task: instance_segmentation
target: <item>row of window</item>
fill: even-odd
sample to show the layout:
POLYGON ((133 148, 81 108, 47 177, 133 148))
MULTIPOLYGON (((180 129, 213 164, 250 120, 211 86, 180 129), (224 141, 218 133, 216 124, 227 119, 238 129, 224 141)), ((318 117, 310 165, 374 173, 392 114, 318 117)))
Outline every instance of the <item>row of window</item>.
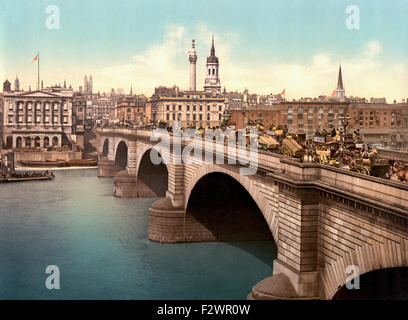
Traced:
MULTIPOLYGON (((14 120, 15 117, 11 115, 9 115, 8 118, 8 123, 11 124, 15 121, 14 120)), ((32 123, 34 117, 30 116, 27 116, 26 123, 32 123)), ((24 123, 24 117, 22 116, 18 116, 18 123, 24 123)), ((45 116, 44 119, 44 123, 50 123, 50 118, 49 116, 45 116)), ((66 124, 68 123, 68 116, 64 116, 63 119, 63 123, 66 124)), ((37 116, 36 119, 35 123, 41 123, 41 116, 37 116)), ((59 122, 59 118, 58 116, 54 116, 54 120, 53 123, 57 123, 59 122)))
MULTIPOLYGON (((192 118, 194 121, 197 120, 197 116, 196 114, 192 114, 192 118)), ((203 119, 203 115, 201 114, 199 114, 198 120, 202 121, 203 119)), ((169 121, 170 119, 170 115, 168 112, 166 115, 166 120, 169 121)), ((222 113, 218 114, 218 120, 221 121, 222 117, 222 113)), ((172 114, 172 120, 175 121, 176 119, 176 114, 172 114)), ((190 114, 186 114, 186 120, 189 121, 190 119, 190 114)), ((177 120, 181 120, 181 114, 178 114, 177 120)), ((207 121, 210 121, 210 114, 207 114, 207 121)))
MULTIPOLYGON (((34 108, 33 107, 31 103, 23 104, 25 103, 18 103, 18 110, 24 110, 24 106, 26 106, 26 109, 30 111, 34 108)), ((14 109, 14 105, 11 101, 9 104, 9 109, 10 111, 14 109)), ((59 109, 59 104, 54 104, 54 111, 58 111, 59 109)), ((45 110, 49 110, 50 109, 50 105, 49 103, 45 103, 45 110)), ((68 111, 68 106, 66 102, 63 106, 63 110, 66 111, 68 111)), ((36 110, 41 110, 41 104, 37 103, 36 106, 36 110)))
MULTIPOLYGON (((304 107, 300 106, 299 106, 297 110, 297 113, 304 113, 304 107)), ((310 114, 314 113, 314 107, 309 107, 308 109, 307 107, 307 112, 310 114)), ((287 110, 288 115, 289 114, 293 114, 293 107, 289 106, 287 110)), ((324 109, 322 106, 318 108, 318 112, 319 114, 323 114, 324 113, 324 109)), ((345 108, 341 107, 337 109, 339 114, 343 114, 344 113, 344 109, 345 108)), ((328 113, 331 114, 335 113, 334 112, 334 107, 329 107, 328 113)))
MULTIPOLYGON (((170 111, 170 105, 166 105, 166 111, 170 111)), ((178 111, 182 111, 182 105, 178 105, 178 111)), ((190 105, 187 105, 186 107, 186 111, 190 111, 190 105)), ((197 106, 195 105, 193 105, 193 111, 197 111, 197 106)), ((201 104, 199 107, 199 111, 203 111, 203 107, 201 104)), ((211 110, 211 106, 209 104, 207 107, 207 111, 209 111, 211 110)), ((222 105, 218 106, 218 111, 222 111, 222 105)), ((176 111, 176 105, 173 105, 172 108, 173 111, 176 111)), ((213 110, 215 110, 216 106, 212 106, 214 107, 213 110)))

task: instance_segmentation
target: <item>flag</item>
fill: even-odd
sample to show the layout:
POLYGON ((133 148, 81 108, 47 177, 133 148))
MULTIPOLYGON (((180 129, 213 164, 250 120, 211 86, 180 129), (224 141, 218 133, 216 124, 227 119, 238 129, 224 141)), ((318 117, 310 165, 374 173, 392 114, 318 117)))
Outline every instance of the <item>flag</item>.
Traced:
POLYGON ((281 96, 285 94, 285 89, 281 92, 280 96, 281 94, 281 96))
POLYGON ((38 52, 37 54, 34 58, 32 62, 33 63, 38 60, 38 52))
POLYGON ((332 96, 336 95, 335 94, 335 90, 334 89, 331 95, 332 96))

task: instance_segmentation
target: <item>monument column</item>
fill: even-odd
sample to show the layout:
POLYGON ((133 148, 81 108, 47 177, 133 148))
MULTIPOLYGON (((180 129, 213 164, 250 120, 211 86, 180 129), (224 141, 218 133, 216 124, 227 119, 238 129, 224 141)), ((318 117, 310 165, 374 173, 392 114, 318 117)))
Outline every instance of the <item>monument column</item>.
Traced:
POLYGON ((195 41, 193 38, 192 43, 192 47, 189 52, 190 70, 190 88, 188 88, 192 91, 196 91, 196 64, 197 58, 195 46, 195 41))

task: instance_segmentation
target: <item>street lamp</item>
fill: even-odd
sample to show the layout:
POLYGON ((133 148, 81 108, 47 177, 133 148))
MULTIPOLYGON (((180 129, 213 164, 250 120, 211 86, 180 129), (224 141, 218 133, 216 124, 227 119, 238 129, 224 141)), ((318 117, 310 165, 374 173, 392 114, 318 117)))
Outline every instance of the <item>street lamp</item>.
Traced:
POLYGON ((347 127, 349 126, 350 122, 351 119, 349 115, 348 114, 345 118, 343 114, 339 117, 339 119, 344 130, 344 135, 346 135, 347 127))

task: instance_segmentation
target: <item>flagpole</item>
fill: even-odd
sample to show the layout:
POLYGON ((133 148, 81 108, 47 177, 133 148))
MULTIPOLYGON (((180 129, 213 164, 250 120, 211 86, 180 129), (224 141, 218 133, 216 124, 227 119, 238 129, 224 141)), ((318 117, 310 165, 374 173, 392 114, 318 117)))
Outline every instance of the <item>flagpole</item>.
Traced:
POLYGON ((40 63, 39 52, 39 50, 37 55, 38 57, 38 62, 37 60, 38 64, 38 89, 36 90, 40 91, 40 78, 39 67, 40 63))

